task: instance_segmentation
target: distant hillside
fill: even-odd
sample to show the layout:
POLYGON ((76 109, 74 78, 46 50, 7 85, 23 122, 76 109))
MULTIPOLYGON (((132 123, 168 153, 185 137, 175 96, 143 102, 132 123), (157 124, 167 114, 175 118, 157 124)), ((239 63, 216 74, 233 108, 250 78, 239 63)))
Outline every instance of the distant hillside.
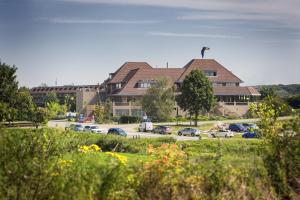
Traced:
POLYGON ((259 88, 265 87, 269 88, 273 88, 277 94, 281 97, 287 97, 291 96, 300 95, 300 84, 294 84, 284 85, 280 84, 278 85, 260 85, 255 87, 259 90, 261 89, 259 88))

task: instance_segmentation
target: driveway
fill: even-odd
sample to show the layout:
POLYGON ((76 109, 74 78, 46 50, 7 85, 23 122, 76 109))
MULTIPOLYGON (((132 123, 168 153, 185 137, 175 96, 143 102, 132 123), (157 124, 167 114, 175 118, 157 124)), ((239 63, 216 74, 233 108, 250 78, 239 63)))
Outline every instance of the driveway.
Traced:
MULTIPOLYGON (((152 138, 163 137, 167 135, 165 135, 155 134, 147 132, 148 133, 142 133, 137 131, 137 128, 139 124, 95 124, 97 125, 106 132, 109 128, 113 128, 116 127, 121 128, 127 132, 128 134, 128 138, 138 137, 145 138, 152 138)), ((204 121, 198 122, 199 126, 207 124, 212 124, 212 123, 216 124, 221 123, 242 123, 247 122, 251 123, 256 122, 260 119, 256 118, 258 119, 242 119, 232 120, 212 121, 204 121)), ((52 120, 48 122, 48 127, 56 127, 65 128, 66 125, 70 123, 71 122, 68 122, 61 120, 52 120)), ((183 136, 179 136, 173 135, 169 137, 173 137, 176 139, 181 141, 188 140, 198 140, 198 137, 183 136)), ((176 125, 176 122, 167 122, 165 123, 154 123, 154 125, 176 125)), ((178 124, 182 125, 186 125, 186 126, 190 125, 190 122, 181 122, 178 124)), ((291 117, 280 117, 279 119, 283 120, 287 119, 291 119, 291 117)), ((82 125, 87 125, 91 123, 89 123, 82 123, 82 125)), ((76 122, 72 122, 71 123, 75 123, 76 122)))

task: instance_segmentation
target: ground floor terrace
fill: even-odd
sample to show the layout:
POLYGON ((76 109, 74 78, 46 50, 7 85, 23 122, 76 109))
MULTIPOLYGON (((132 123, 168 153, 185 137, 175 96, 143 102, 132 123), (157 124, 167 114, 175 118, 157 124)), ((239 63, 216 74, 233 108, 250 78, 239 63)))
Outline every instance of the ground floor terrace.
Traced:
MULTIPOLYGON (((248 113, 249 108, 249 104, 258 101, 261 95, 239 94, 218 94, 214 97, 216 97, 217 103, 213 111, 215 114, 225 116, 232 116, 241 117, 248 113)), ((141 100, 141 96, 111 96, 112 103, 112 107, 113 115, 116 116, 128 115, 131 116, 142 116, 146 114, 142 111, 141 100)), ((173 117, 176 117, 178 115, 185 116, 187 115, 175 102, 174 106, 174 110, 172 114, 173 117)))

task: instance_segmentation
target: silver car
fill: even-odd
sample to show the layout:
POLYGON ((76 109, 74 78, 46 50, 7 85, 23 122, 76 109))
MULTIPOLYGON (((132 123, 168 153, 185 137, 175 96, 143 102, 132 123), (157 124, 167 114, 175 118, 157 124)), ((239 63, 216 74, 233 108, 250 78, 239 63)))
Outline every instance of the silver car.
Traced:
POLYGON ((200 134, 200 130, 193 128, 185 128, 183 129, 178 131, 178 135, 180 136, 184 135, 183 136, 189 135, 187 136, 199 136, 200 134))

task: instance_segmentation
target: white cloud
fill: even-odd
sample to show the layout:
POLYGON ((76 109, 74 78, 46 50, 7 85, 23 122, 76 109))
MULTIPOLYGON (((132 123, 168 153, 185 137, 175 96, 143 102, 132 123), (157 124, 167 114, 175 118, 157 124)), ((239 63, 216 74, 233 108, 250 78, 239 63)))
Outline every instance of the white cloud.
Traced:
POLYGON ((108 19, 79 19, 61 18, 48 18, 44 19, 41 20, 45 20, 51 22, 49 23, 66 24, 153 24, 160 23, 163 21, 159 20, 134 20, 108 19))
POLYGON ((181 33, 163 32, 148 32, 147 35, 154 36, 171 37, 193 37, 208 38, 225 39, 238 39, 242 38, 240 36, 230 35, 225 35, 211 34, 207 34, 189 33, 181 33))
POLYGON ((200 12, 205 11, 214 11, 209 14, 205 13, 198 14, 196 13, 190 14, 188 13, 184 15, 179 17, 179 19, 192 20, 202 19, 206 18, 217 20, 231 20, 235 19, 246 20, 266 20, 275 21, 283 25, 292 26, 299 25, 300 19, 300 0, 249 0, 245 1, 235 0, 169 0, 101 0, 60 0, 67 2, 73 2, 89 4, 107 4, 126 5, 149 6, 169 7, 189 9, 200 12), (221 14, 217 12, 223 12, 226 14, 221 14))

